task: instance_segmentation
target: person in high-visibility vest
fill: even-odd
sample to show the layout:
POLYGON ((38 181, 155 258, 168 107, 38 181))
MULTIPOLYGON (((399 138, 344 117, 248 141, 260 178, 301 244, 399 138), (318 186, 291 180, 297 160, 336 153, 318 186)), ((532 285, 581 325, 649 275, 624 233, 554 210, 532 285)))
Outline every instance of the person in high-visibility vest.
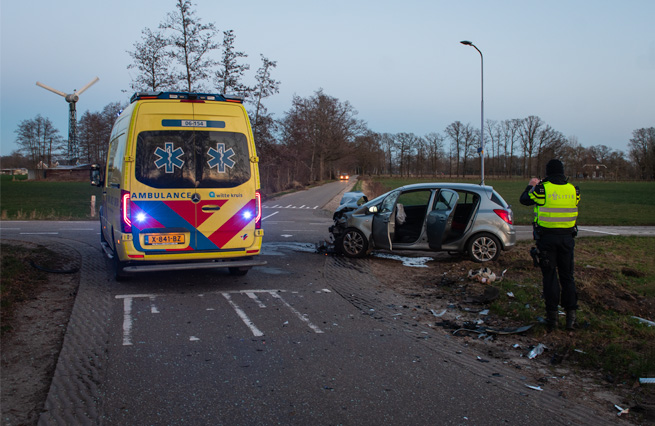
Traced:
POLYGON ((546 179, 532 178, 520 198, 521 205, 534 205, 533 233, 538 252, 538 260, 543 274, 543 296, 545 300, 547 330, 551 331, 558 326, 558 304, 566 311, 566 330, 573 330, 576 326, 577 294, 574 277, 574 250, 577 231, 578 204, 580 199, 580 190, 568 182, 564 172, 564 166, 560 160, 553 159, 546 164, 546 179))

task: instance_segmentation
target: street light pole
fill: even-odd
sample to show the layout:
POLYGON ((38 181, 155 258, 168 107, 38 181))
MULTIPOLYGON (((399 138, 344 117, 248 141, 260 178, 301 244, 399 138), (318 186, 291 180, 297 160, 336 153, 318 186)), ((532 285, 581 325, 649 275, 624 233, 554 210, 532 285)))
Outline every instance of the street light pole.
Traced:
POLYGON ((484 157, 485 153, 484 148, 485 147, 484 142, 484 92, 483 69, 483 55, 481 51, 470 41, 465 40, 460 42, 461 44, 474 47, 480 55, 481 59, 481 128, 480 133, 481 145, 479 149, 481 156, 481 185, 485 185, 484 178, 484 157))

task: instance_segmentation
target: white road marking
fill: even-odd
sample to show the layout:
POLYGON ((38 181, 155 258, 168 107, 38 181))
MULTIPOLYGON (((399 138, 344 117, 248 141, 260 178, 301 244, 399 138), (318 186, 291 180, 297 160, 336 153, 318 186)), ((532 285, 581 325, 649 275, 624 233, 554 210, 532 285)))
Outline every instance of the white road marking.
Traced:
POLYGON ((257 296, 254 292, 246 292, 245 294, 251 299, 256 302, 259 307, 262 308, 266 308, 266 306, 257 296))
POLYGON ((118 295, 114 297, 117 299, 123 299, 124 310, 123 325, 123 345, 126 346, 132 345, 132 328, 133 322, 131 312, 132 314, 132 302, 134 298, 149 298, 154 301, 155 295, 147 294, 136 294, 134 295, 118 295))
POLYGON ((323 331, 315 325, 310 322, 308 318, 297 310, 287 302, 276 292, 275 293, 271 292, 271 296, 279 300, 287 306, 298 318, 304 322, 316 333, 323 333, 323 331))
POLYGON ((154 303, 155 301, 155 296, 151 296, 150 298, 151 304, 151 313, 156 314, 160 313, 159 312, 158 308, 156 307, 154 303))
POLYGON ((232 299, 230 293, 221 293, 224 297, 232 307, 244 323, 251 331, 255 337, 259 337, 264 335, 262 331, 260 331, 248 317, 245 313, 232 299))
POLYGON ((21 232, 20 235, 57 235, 60 233, 58 232, 21 232))
MULTIPOLYGON (((262 293, 266 293, 283 304, 299 319, 303 322, 316 333, 320 334, 324 333, 321 329, 310 321, 307 314, 303 314, 295 308, 279 294, 285 290, 240 290, 236 291, 219 292, 226 300, 233 309, 237 315, 250 330, 256 338, 264 335, 264 332, 260 330, 248 316, 244 310, 233 300, 232 294, 241 294, 246 296, 255 302, 259 308, 265 308, 267 307, 257 294, 262 293)), ((134 321, 132 313, 133 300, 137 298, 146 298, 150 300, 150 311, 153 315, 161 313, 155 304, 155 301, 158 296, 154 294, 135 294, 131 295, 116 295, 115 299, 123 299, 123 335, 122 342, 123 346, 133 346, 132 336, 134 321)), ((331 293, 330 289, 323 289, 317 293, 331 293)), ((190 341, 199 341, 200 339, 194 336, 190 336, 190 341)), ((208 311, 214 311, 214 308, 207 308, 208 311)), ((205 294, 199 294, 202 298, 205 294)))
POLYGON ((131 337, 132 329, 132 324, 133 324, 131 315, 132 305, 132 298, 125 298, 123 302, 124 306, 123 331, 123 346, 132 345, 131 337))
POLYGON ((613 236, 621 235, 619 234, 610 232, 595 230, 588 229, 579 227, 578 230, 580 231, 593 232, 610 235, 615 235, 613 236))
POLYGON ((262 221, 271 217, 279 213, 279 211, 277 211, 261 219, 262 221))
POLYGON ((290 204, 291 205, 283 206, 279 205, 269 206, 264 205, 263 208, 266 209, 317 209, 320 207, 317 205, 313 207, 312 207, 305 205, 300 206, 300 207, 290 204))

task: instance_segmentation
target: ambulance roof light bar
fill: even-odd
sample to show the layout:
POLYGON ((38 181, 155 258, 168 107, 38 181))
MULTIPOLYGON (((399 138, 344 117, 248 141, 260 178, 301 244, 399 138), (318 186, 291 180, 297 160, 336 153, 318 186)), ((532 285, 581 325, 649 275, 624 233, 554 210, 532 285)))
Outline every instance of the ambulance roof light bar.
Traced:
POLYGON ((130 98, 130 103, 140 100, 151 99, 175 99, 191 101, 219 101, 226 102, 243 103, 243 97, 232 95, 211 94, 203 93, 175 92, 137 92, 130 98))

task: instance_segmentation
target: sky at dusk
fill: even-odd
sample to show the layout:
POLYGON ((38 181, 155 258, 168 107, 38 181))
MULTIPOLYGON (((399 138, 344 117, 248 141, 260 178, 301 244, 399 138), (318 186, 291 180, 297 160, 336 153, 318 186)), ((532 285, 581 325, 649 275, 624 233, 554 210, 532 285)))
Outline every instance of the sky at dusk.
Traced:
MULTIPOLYGON (((221 32, 216 41, 222 42, 222 31, 232 29, 236 34, 235 48, 250 55, 243 61, 251 65, 245 83, 253 85, 260 54, 278 63, 272 77, 281 82, 280 93, 265 101, 276 119, 290 109, 292 96, 308 97, 321 88, 327 94, 352 105, 371 130, 377 132, 440 133, 454 120, 480 127, 481 57, 475 49, 459 43, 470 39, 484 54, 484 119, 501 120, 535 115, 567 137, 575 137, 582 146, 605 145, 625 152, 634 129, 655 126, 655 3, 651 0, 605 1, 463 1, 417 0, 393 1, 333 0, 329 2, 278 0, 280 1, 194 1, 195 14, 205 23, 213 22, 221 32)), ((68 105, 62 97, 36 86, 36 80, 69 94, 98 76, 100 80, 82 95, 77 105, 78 120, 85 111, 97 112, 110 102, 128 102, 133 71, 126 68, 133 61, 127 52, 133 50, 145 27, 155 29, 175 7, 175 0, 53 1, 1 1, 0 6, 1 41, 0 74, 0 155, 7 155, 16 149, 15 132, 21 121, 41 115, 50 119, 66 139, 68 134, 68 105)))

